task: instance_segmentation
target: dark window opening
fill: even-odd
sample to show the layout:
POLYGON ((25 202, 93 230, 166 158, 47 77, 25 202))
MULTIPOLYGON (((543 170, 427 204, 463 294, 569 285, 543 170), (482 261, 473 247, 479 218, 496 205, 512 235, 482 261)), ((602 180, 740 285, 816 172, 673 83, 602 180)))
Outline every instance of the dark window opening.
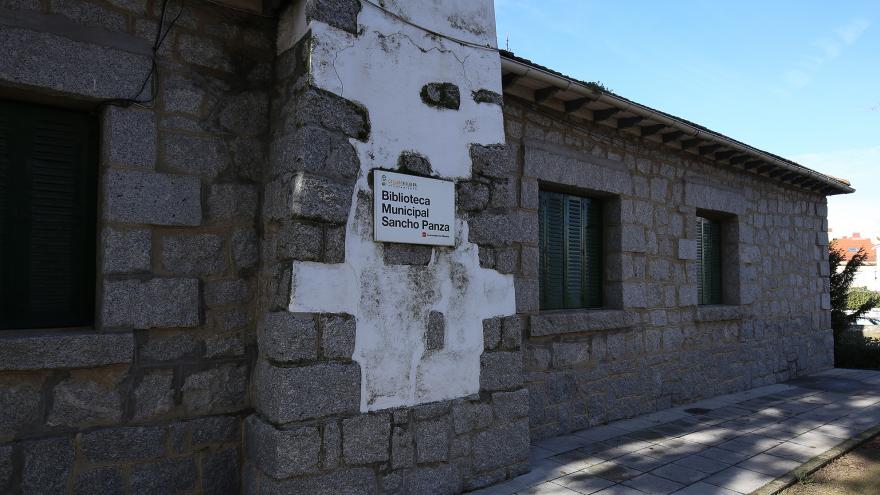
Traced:
POLYGON ((36 105, 0 100, 0 329, 54 328, 92 325, 94 316, 95 239, 96 219, 96 121, 90 114, 36 105))
POLYGON ((704 305, 722 304, 723 298, 722 271, 722 226, 720 220, 713 220, 697 216, 697 256, 699 277, 698 282, 698 296, 699 304, 704 305))
POLYGON ((601 200, 554 192, 540 191, 539 228, 540 270, 539 288, 540 296, 540 308, 548 310, 555 309, 602 308, 603 274, 603 220, 601 200))

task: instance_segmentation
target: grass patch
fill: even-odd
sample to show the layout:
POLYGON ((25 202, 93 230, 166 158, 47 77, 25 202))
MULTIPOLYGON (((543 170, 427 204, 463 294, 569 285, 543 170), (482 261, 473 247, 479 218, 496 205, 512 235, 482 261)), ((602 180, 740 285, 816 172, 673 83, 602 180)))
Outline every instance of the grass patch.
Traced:
POLYGON ((812 476, 812 475, 804 473, 799 473, 797 476, 797 483, 803 486, 807 486, 814 485, 815 481, 812 476))
POLYGON ((797 475, 798 483, 782 491, 780 495, 875 495, 880 493, 880 437, 876 436, 865 444, 831 462, 811 475, 807 475, 802 473, 797 475))

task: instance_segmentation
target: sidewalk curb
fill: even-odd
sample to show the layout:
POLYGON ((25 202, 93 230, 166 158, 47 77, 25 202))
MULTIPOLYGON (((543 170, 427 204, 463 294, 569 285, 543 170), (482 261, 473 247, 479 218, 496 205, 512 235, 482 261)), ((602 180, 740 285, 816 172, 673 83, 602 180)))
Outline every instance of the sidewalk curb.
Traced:
POLYGON ((798 479, 805 477, 817 471, 831 462, 863 444, 880 433, 880 423, 854 437, 839 444, 833 448, 811 459, 797 468, 756 490, 749 495, 777 495, 782 491, 798 482, 798 479))

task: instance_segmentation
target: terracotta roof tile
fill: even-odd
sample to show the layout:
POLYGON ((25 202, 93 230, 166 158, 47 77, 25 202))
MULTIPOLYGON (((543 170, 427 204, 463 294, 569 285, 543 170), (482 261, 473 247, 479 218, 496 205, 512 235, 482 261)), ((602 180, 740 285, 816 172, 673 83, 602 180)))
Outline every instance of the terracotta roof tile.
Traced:
POLYGON ((845 237, 834 239, 835 246, 844 251, 846 261, 849 261, 860 249, 864 249, 868 256, 865 261, 872 264, 877 262, 877 258, 876 249, 872 240, 868 238, 864 238, 855 233, 852 237, 845 237))

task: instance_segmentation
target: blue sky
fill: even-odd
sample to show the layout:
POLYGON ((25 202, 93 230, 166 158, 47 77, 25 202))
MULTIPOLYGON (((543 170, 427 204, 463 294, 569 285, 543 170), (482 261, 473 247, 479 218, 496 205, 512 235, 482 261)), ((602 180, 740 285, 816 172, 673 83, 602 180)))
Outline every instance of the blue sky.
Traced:
POLYGON ((614 2, 586 0, 495 0, 499 44, 526 58, 579 79, 600 82, 622 96, 687 119, 767 151, 773 152, 825 173, 850 179, 858 190, 854 195, 830 199, 830 223, 836 236, 855 231, 880 235, 880 1, 736 1, 614 2))

